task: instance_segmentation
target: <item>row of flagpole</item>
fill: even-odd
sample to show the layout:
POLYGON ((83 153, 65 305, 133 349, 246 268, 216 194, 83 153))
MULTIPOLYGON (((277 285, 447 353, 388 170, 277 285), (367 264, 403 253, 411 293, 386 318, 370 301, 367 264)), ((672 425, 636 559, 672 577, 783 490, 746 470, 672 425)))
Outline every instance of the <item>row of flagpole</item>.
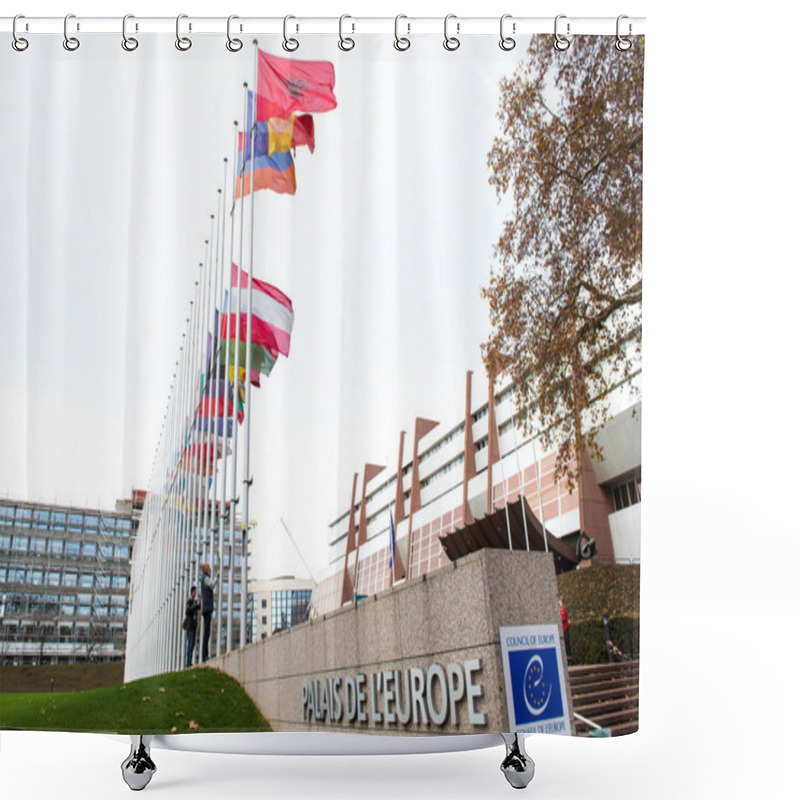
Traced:
MULTIPOLYGON (((192 585, 201 596, 202 564, 208 563, 217 579, 211 657, 248 644, 248 566, 250 518, 252 385, 260 386, 260 373, 268 375, 280 354, 287 356, 294 316, 291 301, 277 288, 255 278, 255 191, 261 188, 294 195, 296 183, 290 150, 301 144, 314 151, 314 124, 311 115, 295 116, 294 111, 326 111, 336 107, 333 64, 285 59, 262 52, 254 41, 254 79, 252 92, 244 83, 243 132, 234 121, 234 161, 231 208, 227 213, 228 158, 223 160, 223 188, 217 190, 217 214, 210 214, 210 229, 174 372, 132 560, 125 680, 182 668, 186 663, 186 634, 180 625, 192 585), (245 199, 249 192, 249 274, 243 270, 245 243, 245 199), (239 642, 234 642, 235 599, 238 603, 239 642), (268 76, 264 96, 259 91, 259 77, 263 68, 268 76), (239 426, 235 421, 244 427, 240 466, 239 426), (235 581, 237 563, 241 566, 240 581, 235 581), (254 323, 259 323, 257 342, 253 335, 254 323), (242 281, 247 281, 247 295, 244 299, 242 281), (238 240, 238 267, 234 258, 238 240), (254 302, 254 285, 260 297, 254 302), (252 361, 258 348, 258 364, 252 361)), ((197 629, 199 655, 203 634, 202 622, 197 629)))
MULTIPOLYGON (((212 214, 209 238, 205 240, 205 261, 201 264, 170 395, 140 528, 140 539, 132 567, 131 610, 129 622, 126 679, 179 669, 186 664, 186 636, 181 626, 190 587, 196 586, 200 597, 201 563, 210 562, 212 574, 223 578, 218 582, 212 656, 224 651, 247 644, 247 569, 249 516, 251 403, 250 380, 246 378, 244 449, 243 508, 241 525, 237 527, 237 467, 239 459, 238 425, 228 426, 228 410, 235 410, 237 402, 229 403, 227 387, 231 376, 238 396, 240 380, 240 328, 238 314, 232 328, 234 371, 229 375, 229 347, 222 353, 223 306, 225 294, 225 273, 229 276, 227 292, 237 291, 237 308, 242 310, 241 279, 232 288, 229 270, 223 270, 225 238, 229 238, 230 264, 233 260, 237 208, 235 201, 228 216, 222 212, 227 200, 227 157, 216 215, 212 214), (239 602, 239 641, 234 643, 234 600, 239 602), (241 559, 240 591, 235 592, 237 556, 241 559), (229 500, 227 458, 229 442, 232 450, 229 500), (207 340, 220 344, 209 353, 207 340), (219 477, 216 468, 218 459, 222 461, 219 477), (223 607, 226 611, 223 631, 223 607)), ((251 375, 252 279, 248 286, 246 357, 245 376, 251 375)), ((250 274, 253 270, 255 221, 253 181, 254 169, 250 169, 250 274)), ((245 198, 238 207, 240 264, 244 253, 245 198)), ((196 655, 199 659, 202 623, 197 627, 196 655)), ((255 117, 250 132, 252 153, 255 145, 255 117)), ((245 161, 242 157, 238 176, 243 182, 245 161)), ((238 124, 234 123, 234 143, 238 143, 238 124)), ((245 83, 245 120, 247 116, 247 87, 245 83)), ((232 170, 234 187, 237 171, 232 170)))

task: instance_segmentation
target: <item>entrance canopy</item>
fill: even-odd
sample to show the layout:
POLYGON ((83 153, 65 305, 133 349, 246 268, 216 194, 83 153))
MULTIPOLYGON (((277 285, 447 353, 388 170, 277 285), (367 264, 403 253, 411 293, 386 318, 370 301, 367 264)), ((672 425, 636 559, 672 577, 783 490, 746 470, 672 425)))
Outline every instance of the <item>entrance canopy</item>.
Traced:
POLYGON ((553 553, 556 573, 572 570, 580 560, 574 549, 550 533, 546 533, 547 546, 545 548, 545 533, 541 524, 523 497, 464 527, 440 537, 442 547, 450 560, 455 561, 461 557, 484 548, 541 551, 547 550, 553 553))

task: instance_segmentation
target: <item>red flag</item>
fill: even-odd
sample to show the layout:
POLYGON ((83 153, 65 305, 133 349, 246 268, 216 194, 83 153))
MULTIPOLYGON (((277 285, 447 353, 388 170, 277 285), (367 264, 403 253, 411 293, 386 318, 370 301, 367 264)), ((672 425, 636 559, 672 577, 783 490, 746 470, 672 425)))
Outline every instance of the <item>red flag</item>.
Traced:
POLYGON ((332 63, 323 61, 304 61, 274 56, 259 49, 258 54, 258 79, 257 122, 265 121, 272 117, 288 118, 294 111, 313 112, 324 112, 336 108, 337 102, 334 95, 335 75, 332 63))
POLYGON ((292 147, 307 145, 312 154, 315 148, 314 125, 313 117, 309 114, 306 114, 295 117, 292 135, 292 147))

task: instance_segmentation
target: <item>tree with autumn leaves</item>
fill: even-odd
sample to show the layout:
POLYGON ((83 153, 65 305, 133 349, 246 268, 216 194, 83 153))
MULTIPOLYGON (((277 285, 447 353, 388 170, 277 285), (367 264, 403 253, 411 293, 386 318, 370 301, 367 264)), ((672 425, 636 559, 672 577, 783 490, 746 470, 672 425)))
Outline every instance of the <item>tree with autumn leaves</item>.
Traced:
POLYGON ((542 434, 544 447, 557 450, 556 479, 565 478, 570 489, 576 485, 582 456, 603 457, 595 435, 609 416, 609 392, 629 378, 639 362, 641 347, 642 265, 642 110, 644 39, 637 36, 630 51, 618 52, 609 36, 575 36, 568 51, 555 51, 550 37, 534 35, 526 57, 511 77, 500 81, 500 130, 487 157, 498 198, 511 197, 511 210, 495 248, 496 263, 484 295, 489 300, 492 332, 482 351, 489 375, 510 377, 518 385, 517 402, 520 418, 527 430, 542 434))

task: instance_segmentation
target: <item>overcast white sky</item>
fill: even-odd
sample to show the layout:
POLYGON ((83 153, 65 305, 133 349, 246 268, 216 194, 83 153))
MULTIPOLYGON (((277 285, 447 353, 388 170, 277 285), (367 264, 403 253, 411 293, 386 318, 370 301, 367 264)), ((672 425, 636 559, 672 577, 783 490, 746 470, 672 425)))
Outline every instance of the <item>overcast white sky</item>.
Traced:
MULTIPOLYGON (((303 570, 278 521, 283 516, 315 572, 326 563, 327 524, 348 507, 352 477, 368 461, 394 466, 399 430, 412 431, 416 414, 453 424, 462 413, 465 370, 482 374, 478 347, 488 330, 488 312, 479 290, 488 281, 492 247, 503 216, 487 180, 486 158, 497 124, 498 80, 513 69, 524 49, 503 54, 495 36, 473 38, 456 53, 445 52, 438 37, 420 38, 406 54, 394 51, 391 38, 360 36, 355 51, 341 54, 334 37, 306 38, 297 56, 335 63, 337 110, 315 116, 317 150, 298 149, 296 196, 257 192, 255 276, 275 284, 292 298, 296 315, 291 354, 253 396, 251 515, 256 519, 255 574, 262 578, 303 570)), ((181 338, 223 177, 223 157, 231 155, 234 119, 241 119, 243 80, 253 81, 253 47, 230 55, 217 37, 197 38, 190 52, 178 53, 171 34, 148 35, 134 54, 121 50, 118 36, 87 36, 76 53, 65 52, 58 36, 36 41, 26 54, 2 54, 2 417, 2 494, 9 497, 112 508, 115 499, 147 485, 181 338)), ((278 37, 261 37, 261 47, 284 56, 278 37)), ((487 393, 479 376, 475 395, 487 393)))

